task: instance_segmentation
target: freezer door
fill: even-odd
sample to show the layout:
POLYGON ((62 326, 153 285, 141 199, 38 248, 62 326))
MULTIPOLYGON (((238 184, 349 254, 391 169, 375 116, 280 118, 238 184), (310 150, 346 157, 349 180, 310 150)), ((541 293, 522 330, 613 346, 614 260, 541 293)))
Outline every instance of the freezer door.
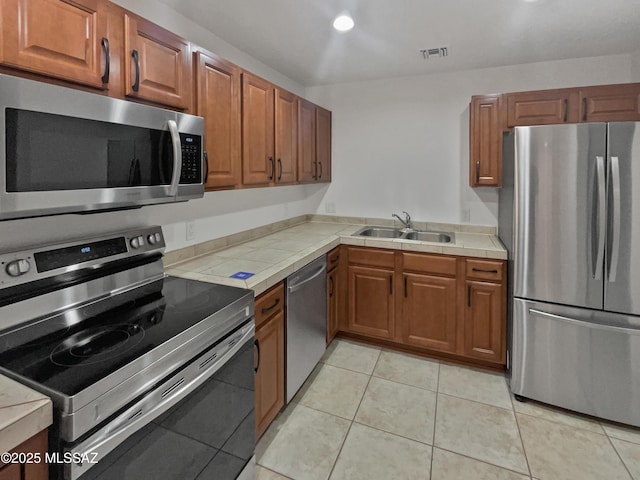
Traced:
POLYGON ((605 182, 606 166, 605 152, 606 140, 606 123, 518 127, 515 132, 514 241, 514 296, 534 300, 591 308, 603 308, 603 273, 605 246, 606 208, 605 182))
POLYGON ((609 123, 608 142, 609 171, 608 188, 608 206, 607 265, 605 281, 605 310, 629 314, 640 315, 640 137, 640 123, 609 123))
POLYGON ((640 427, 640 318, 603 312, 514 299, 512 367, 510 388, 515 394, 579 412, 640 427))

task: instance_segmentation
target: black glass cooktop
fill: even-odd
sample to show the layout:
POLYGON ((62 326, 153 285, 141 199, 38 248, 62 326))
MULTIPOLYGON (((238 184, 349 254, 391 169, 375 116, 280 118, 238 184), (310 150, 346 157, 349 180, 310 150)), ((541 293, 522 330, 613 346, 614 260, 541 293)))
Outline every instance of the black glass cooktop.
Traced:
POLYGON ((30 327, 28 338, 34 339, 16 347, 16 335, 26 336, 24 331, 0 336, 0 367, 11 374, 26 378, 64 395, 72 396, 149 352, 177 335, 244 297, 252 293, 248 290, 175 277, 166 277, 156 283, 154 288, 139 289, 142 293, 137 297, 128 297, 122 304, 103 312, 105 306, 98 303, 85 307, 80 311, 69 311, 60 316, 30 327), (87 314, 92 309, 99 313, 77 323, 78 316, 87 314))

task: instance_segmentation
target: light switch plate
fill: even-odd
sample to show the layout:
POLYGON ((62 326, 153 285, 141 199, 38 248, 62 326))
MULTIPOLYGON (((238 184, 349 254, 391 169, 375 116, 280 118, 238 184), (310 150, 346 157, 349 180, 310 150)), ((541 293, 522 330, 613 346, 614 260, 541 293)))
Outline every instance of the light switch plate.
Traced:
POLYGON ((193 221, 190 221, 186 222, 186 241, 195 240, 195 222, 193 221))

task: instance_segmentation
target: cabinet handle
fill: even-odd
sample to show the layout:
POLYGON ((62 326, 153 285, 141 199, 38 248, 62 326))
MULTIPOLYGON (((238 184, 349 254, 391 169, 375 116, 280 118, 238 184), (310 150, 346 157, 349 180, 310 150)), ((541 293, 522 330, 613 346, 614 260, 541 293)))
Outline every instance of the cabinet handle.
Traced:
POLYGON ((586 97, 583 97, 582 102, 583 111, 583 115, 582 119, 583 121, 587 121, 587 101, 586 97))
POLYGON ((319 179, 323 178, 322 177, 323 171, 322 166, 322 162, 316 162, 318 163, 320 168, 320 172, 318 178, 319 179))
POLYGON ((269 157, 268 161, 270 162, 271 168, 271 172, 269 176, 269 180, 273 180, 275 172, 275 165, 273 157, 269 157))
POLYGON ((404 297, 407 298, 408 296, 408 288, 407 281, 407 277, 405 274, 404 279, 404 297))
POLYGON ((263 307, 261 311, 263 315, 264 314, 268 312, 272 309, 276 307, 279 303, 280 302, 280 298, 276 298, 275 302, 270 306, 268 307, 263 307))
POLYGON ((471 307, 471 287, 472 286, 468 285, 467 292, 467 306, 470 307, 471 307))
POLYGON ((493 273, 497 274, 498 272, 498 270, 494 269, 486 269, 472 268, 472 271, 476 272, 489 273, 493 273))
POLYGON ((254 346, 256 347, 258 356, 257 363, 257 364, 254 368, 254 373, 257 373, 260 365, 260 358, 261 360, 260 349, 259 341, 260 340, 256 339, 254 341, 254 346))
POLYGON ((564 102, 564 109, 563 122, 565 122, 566 123, 568 119, 568 99, 565 99, 564 102))
POLYGON ((339 255, 329 261, 331 262, 329 263, 334 264, 338 262, 340 257, 339 256, 339 255))
POLYGON ((277 161, 278 163, 279 172, 277 180, 280 181, 282 178, 283 170, 282 163, 280 158, 279 157, 277 161))
POLYGON ((318 162, 316 161, 313 162, 314 166, 314 174, 312 176, 313 179, 317 179, 318 178, 317 175, 318 171, 317 173, 318 168, 317 166, 318 162))
POLYGON ((393 294, 393 276, 391 273, 389 276, 389 294, 393 294))
POLYGON ((103 36, 101 43, 104 52, 105 58, 105 66, 104 73, 101 79, 103 84, 109 83, 110 71, 110 53, 109 42, 107 38, 103 36))
POLYGON ((139 89, 140 78, 140 74, 139 55, 137 50, 133 50, 132 52, 132 56, 134 61, 135 69, 135 80, 132 86, 132 90, 137 93, 139 89))
POLYGON ((209 170, 209 163, 208 158, 208 154, 205 150, 204 154, 205 168, 205 174, 203 183, 206 184, 208 180, 209 170))
POLYGON ((333 277, 329 277, 329 296, 333 296, 334 292, 334 284, 333 277))
POLYGON ((478 184, 480 179, 480 162, 478 159, 475 164, 476 182, 476 184, 478 184))

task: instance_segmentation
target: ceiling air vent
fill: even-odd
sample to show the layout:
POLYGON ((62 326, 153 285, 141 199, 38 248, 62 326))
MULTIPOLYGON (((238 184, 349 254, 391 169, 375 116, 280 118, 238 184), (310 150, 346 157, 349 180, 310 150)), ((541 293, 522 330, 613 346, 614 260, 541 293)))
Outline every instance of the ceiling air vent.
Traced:
POLYGON ((448 47, 438 47, 440 48, 421 49, 420 52, 425 60, 429 59, 433 57, 448 57, 448 47))

